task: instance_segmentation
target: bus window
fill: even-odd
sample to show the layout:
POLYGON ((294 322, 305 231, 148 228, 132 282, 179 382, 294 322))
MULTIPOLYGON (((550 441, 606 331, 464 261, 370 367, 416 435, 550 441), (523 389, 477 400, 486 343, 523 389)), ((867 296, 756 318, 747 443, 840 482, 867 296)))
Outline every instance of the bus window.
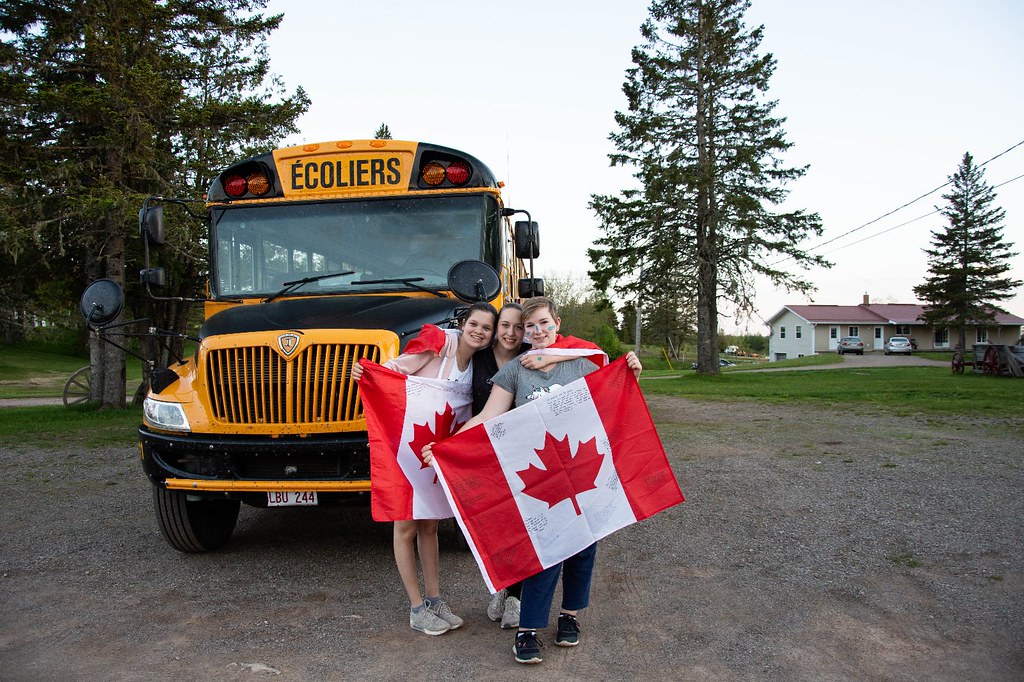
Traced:
MULTIPOLYGON (((440 289, 447 288, 447 271, 458 261, 473 259, 501 263, 501 244, 499 234, 500 213, 495 198, 485 195, 387 199, 234 207, 215 212, 214 234, 219 244, 232 243, 238 233, 258 234, 259 252, 249 254, 261 276, 255 288, 232 275, 235 269, 225 262, 215 263, 218 296, 265 295, 276 292, 285 281, 301 278, 310 272, 354 271, 352 275, 326 279, 306 285, 298 293, 362 293, 382 291, 409 291, 407 284, 373 281, 416 277, 419 285, 440 289)), ((225 256, 218 249, 218 259, 225 256)))

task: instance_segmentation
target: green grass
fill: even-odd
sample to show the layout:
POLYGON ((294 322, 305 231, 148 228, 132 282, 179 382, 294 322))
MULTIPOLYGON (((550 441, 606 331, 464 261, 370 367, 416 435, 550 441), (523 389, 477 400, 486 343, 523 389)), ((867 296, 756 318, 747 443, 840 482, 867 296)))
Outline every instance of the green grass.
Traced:
MULTIPOLYGON (((89 364, 88 360, 77 357, 4 345, 0 347, 0 398, 52 397, 57 398, 62 396, 64 384, 75 371, 89 364)), ((127 392, 131 394, 141 381, 142 372, 139 361, 129 356, 126 361, 127 384, 130 388, 127 392)))
POLYGON ((713 376, 704 376, 691 372, 679 377, 642 381, 644 392, 716 400, 745 399, 776 403, 816 403, 848 409, 858 406, 868 406, 901 414, 926 413, 957 415, 1009 416, 1018 414, 1024 397, 1024 381, 1002 377, 988 377, 974 374, 954 375, 945 367, 891 367, 872 369, 856 368, 827 370, 759 373, 735 371, 713 376))
POLYGON ((90 406, 77 406, 68 408, 60 406, 0 408, 0 446, 30 445, 35 447, 68 449, 81 448, 123 447, 134 442, 136 429, 141 421, 141 408, 129 408, 125 410, 98 410, 90 406))
MULTIPOLYGON (((843 362, 842 357, 835 354, 819 354, 773 362, 769 362, 767 358, 750 358, 722 355, 721 358, 734 362, 737 366, 720 368, 722 372, 737 372, 754 369, 780 369, 809 366, 839 364, 843 362)), ((657 356, 641 355, 640 358, 644 365, 644 376, 671 376, 683 373, 690 374, 694 372, 691 368, 691 363, 697 359, 686 359, 672 360, 673 369, 668 369, 663 357, 657 356)))

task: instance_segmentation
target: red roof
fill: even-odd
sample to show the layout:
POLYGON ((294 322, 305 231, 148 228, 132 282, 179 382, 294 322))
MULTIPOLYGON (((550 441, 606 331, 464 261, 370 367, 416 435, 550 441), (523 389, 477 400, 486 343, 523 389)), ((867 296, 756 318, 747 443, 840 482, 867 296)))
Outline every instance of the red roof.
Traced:
MULTIPOLYGON (((783 310, 787 309, 813 323, 882 323, 905 324, 922 324, 920 318, 926 306, 918 304, 875 304, 851 306, 831 305, 813 305, 787 305, 783 310)), ((1024 325, 1024 318, 1008 313, 996 313, 996 325, 1024 325)), ((781 310, 771 320, 782 314, 781 310)))
POLYGON ((831 323, 883 323, 889 318, 884 318, 873 312, 866 306, 812 305, 788 305, 787 308, 810 322, 831 323))

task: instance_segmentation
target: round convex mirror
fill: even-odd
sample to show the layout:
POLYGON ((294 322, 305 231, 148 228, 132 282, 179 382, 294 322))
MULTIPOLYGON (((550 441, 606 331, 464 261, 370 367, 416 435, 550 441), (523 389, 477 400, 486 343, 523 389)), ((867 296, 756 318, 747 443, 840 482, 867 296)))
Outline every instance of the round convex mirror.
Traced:
POLYGON ((88 286, 81 297, 80 309, 88 324, 99 326, 105 325, 115 319, 121 311, 124 303, 124 296, 121 287, 114 281, 110 279, 101 279, 95 281, 88 286))
POLYGON ((461 300, 468 302, 488 301, 496 297, 500 289, 500 280, 498 275, 492 267, 481 261, 475 260, 464 260, 453 265, 448 272, 448 285, 452 292, 461 300))

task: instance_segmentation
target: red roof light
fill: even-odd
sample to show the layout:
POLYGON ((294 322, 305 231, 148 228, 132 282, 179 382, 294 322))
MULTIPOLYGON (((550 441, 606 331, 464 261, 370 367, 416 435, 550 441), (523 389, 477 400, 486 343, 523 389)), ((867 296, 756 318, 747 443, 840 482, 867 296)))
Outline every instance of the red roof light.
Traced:
POLYGON ((448 165, 446 173, 449 181, 455 185, 463 185, 469 181, 471 174, 471 170, 468 163, 464 161, 454 161, 448 165))
POLYGON ((230 197, 235 198, 241 197, 247 192, 248 184, 245 178, 239 175, 231 175, 221 178, 225 193, 230 197))

